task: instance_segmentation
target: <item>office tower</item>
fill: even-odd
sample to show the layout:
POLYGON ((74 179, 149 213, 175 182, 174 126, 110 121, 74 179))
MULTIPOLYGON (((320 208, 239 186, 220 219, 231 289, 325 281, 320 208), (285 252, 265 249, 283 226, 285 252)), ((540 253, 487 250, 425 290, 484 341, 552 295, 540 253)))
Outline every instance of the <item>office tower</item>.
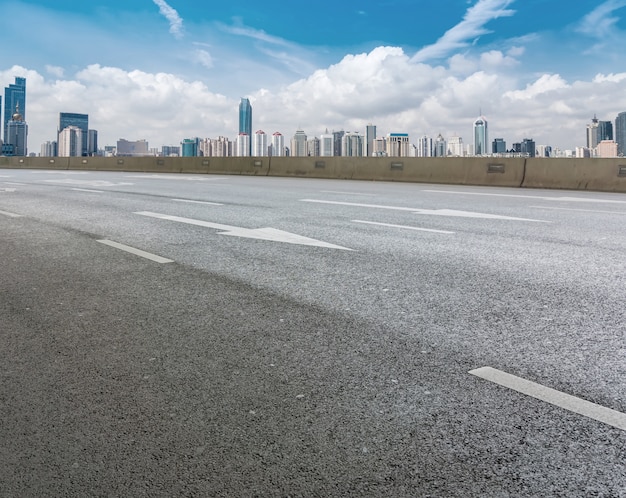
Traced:
POLYGON ((333 156, 334 152, 334 139, 333 135, 328 133, 328 130, 326 130, 326 133, 320 136, 320 156, 326 157, 333 156))
POLYGON ((89 129, 88 132, 88 137, 87 152, 89 156, 94 156, 98 155, 98 134, 97 130, 89 129))
POLYGON ((199 152, 199 139, 195 138, 196 139, 184 139, 181 143, 181 153, 182 157, 197 157, 199 152))
POLYGON ((598 121, 598 132, 597 137, 598 143, 602 141, 611 141, 614 139, 613 134, 613 126, 611 121, 598 121))
POLYGON ((236 138, 235 147, 235 156, 240 157, 249 157, 251 152, 251 144, 250 135, 241 131, 236 138))
POLYGON ((492 153, 495 154, 501 154, 506 153, 506 143, 504 139, 500 138, 495 138, 492 143, 492 153))
POLYGON ((447 145, 446 141, 443 136, 439 134, 436 139, 433 145, 433 151, 435 157, 447 157, 447 145))
POLYGON ((333 156, 341 156, 342 154, 342 143, 343 135, 346 133, 343 131, 339 131, 337 132, 333 132, 333 156))
POLYGON ((535 157, 536 153, 536 151, 535 142, 531 139, 523 139, 522 144, 521 142, 520 152, 523 154, 528 155, 528 157, 535 157))
POLYGON ((27 156, 27 143, 28 127, 21 113, 19 104, 17 104, 14 112, 6 125, 5 136, 5 143, 3 148, 6 152, 9 150, 8 146, 11 146, 11 155, 16 156, 27 156))
POLYGON ((586 130, 586 141, 588 149, 592 149, 596 147, 598 143, 598 128, 599 122, 595 114, 591 123, 587 125, 586 130))
POLYGON ((166 157, 175 157, 180 156, 180 146, 162 146, 161 151, 161 156, 166 157))
POLYGON ((58 135, 58 153, 59 157, 73 157, 82 156, 83 130, 76 126, 69 125, 61 130, 58 135))
POLYGON ((538 145, 537 148, 536 153, 536 157, 552 157, 553 153, 552 151, 552 147, 548 145, 538 145))
POLYGON ((626 152, 626 112, 622 112, 617 115, 615 122, 615 140, 618 145, 618 156, 623 157, 626 152))
POLYGON ((409 134, 405 133, 391 133, 387 135, 386 146, 386 152, 388 157, 409 157, 410 153, 409 134))
POLYGON ((364 144, 363 141, 363 136, 356 132, 346 132, 342 138, 342 156, 347 157, 362 157, 363 155, 364 144))
POLYGON ((285 155, 284 136, 280 132, 276 132, 272 135, 271 152, 272 156, 281 157, 285 155))
POLYGON ((268 138, 266 134, 263 130, 259 130, 254 134, 253 156, 259 157, 268 155, 268 138))
POLYGON ((239 109, 239 134, 244 133, 249 137, 248 143, 248 150, 246 156, 252 156, 252 144, 249 138, 252 137, 252 108, 249 99, 245 98, 241 98, 239 109))
POLYGON ((306 153, 307 156, 315 157, 319 157, 320 155, 320 142, 319 138, 315 137, 312 138, 307 140, 306 153))
POLYGON ((26 79, 22 77, 15 77, 15 83, 5 88, 4 101, 4 116, 3 121, 4 129, 4 142, 5 144, 9 143, 7 126, 18 106, 24 123, 26 119, 26 79))
POLYGON ((365 156, 369 157, 373 155, 374 151, 374 141, 376 138, 376 125, 368 124, 366 128, 366 144, 365 156))
POLYGON ((294 136, 291 141, 291 155, 297 157, 302 157, 307 155, 306 145, 307 141, 307 136, 303 130, 297 130, 294 136))
POLYGON ((373 139, 373 146, 372 155, 375 157, 383 157, 387 155, 387 148, 386 144, 387 142, 385 137, 382 137, 373 139))
MULTIPOLYGON (((75 127, 81 129, 81 144, 79 156, 88 156, 88 115, 86 114, 69 113, 61 112, 59 119, 59 125, 58 132, 59 134, 65 129, 69 127, 75 127)), ((58 141, 60 150, 61 139, 59 139, 58 141)))
POLYGON ((474 138, 474 155, 479 156, 489 154, 488 143, 488 122, 484 116, 480 116, 473 124, 474 138))
POLYGON ((433 157, 433 142, 431 138, 425 135, 418 139, 418 141, 416 153, 416 157, 433 157))

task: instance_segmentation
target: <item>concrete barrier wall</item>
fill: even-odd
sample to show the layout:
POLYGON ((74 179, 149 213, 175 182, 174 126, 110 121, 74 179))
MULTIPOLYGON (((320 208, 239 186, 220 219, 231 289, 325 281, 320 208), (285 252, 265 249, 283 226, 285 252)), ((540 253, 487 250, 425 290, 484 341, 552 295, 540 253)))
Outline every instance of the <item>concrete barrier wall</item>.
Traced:
POLYGON ((542 188, 603 191, 626 192, 626 158, 606 159, 541 159, 536 158, 527 160, 526 176, 521 186, 531 188, 542 188))
POLYGON ((56 158, 36 157, 0 157, 0 168, 121 171, 138 172, 278 176, 429 183, 586 190, 626 192, 626 159, 578 159, 514 158, 360 158, 338 157, 238 157, 232 158, 204 157, 183 158, 173 157, 90 157, 56 158))

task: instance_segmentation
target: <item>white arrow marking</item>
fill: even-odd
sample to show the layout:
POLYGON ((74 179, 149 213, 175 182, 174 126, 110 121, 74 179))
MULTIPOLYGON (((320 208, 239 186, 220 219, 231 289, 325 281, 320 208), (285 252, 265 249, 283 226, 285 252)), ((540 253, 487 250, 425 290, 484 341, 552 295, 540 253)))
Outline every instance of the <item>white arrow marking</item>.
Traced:
POLYGON ((405 211, 413 212, 417 214, 454 217, 493 219, 513 221, 525 221, 545 223, 550 223, 549 221, 512 217, 483 213, 445 209, 433 210, 414 208, 389 206, 381 205, 357 203, 307 199, 303 199, 300 201, 305 202, 328 204, 383 209, 405 211))
POLYGON ((249 229, 204 221, 169 215, 143 211, 145 212, 137 212, 134 214, 193 225, 222 230, 221 235, 225 235, 273 241, 294 244, 345 250, 351 250, 351 249, 295 234, 272 228, 249 229))
POLYGON ((77 185, 96 187, 105 187, 122 186, 135 185, 132 183, 124 183, 126 182, 115 183, 103 180, 91 180, 69 179, 65 179, 61 180, 45 180, 45 182, 62 184, 77 185))

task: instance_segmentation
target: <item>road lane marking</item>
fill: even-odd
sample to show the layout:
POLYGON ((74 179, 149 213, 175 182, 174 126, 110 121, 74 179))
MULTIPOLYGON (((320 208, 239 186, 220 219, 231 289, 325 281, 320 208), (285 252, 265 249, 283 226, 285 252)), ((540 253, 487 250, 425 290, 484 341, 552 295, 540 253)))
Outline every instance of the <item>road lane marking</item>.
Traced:
POLYGON ((553 389, 490 367, 483 367, 468 372, 473 375, 500 385, 537 399, 617 428, 626 431, 626 414, 617 411, 553 389))
POLYGON ((131 178, 154 179, 172 180, 191 181, 212 181, 226 179, 221 177, 214 177, 208 178, 204 176, 193 176, 171 175, 149 174, 143 175, 125 175, 125 178, 131 178))
POLYGON ((0 211, 0 215, 1 215, 12 218, 18 218, 23 216, 15 213, 4 211, 0 211))
POLYGON ((589 213, 615 214, 622 215, 626 215, 626 212, 625 212, 598 210, 575 209, 571 208, 564 208, 548 206, 528 206, 531 208, 544 209, 564 211, 584 212, 589 213))
POLYGON ((425 215, 457 217, 502 220, 515 221, 522 221, 542 223, 552 223, 549 221, 513 217, 484 213, 445 209, 439 209, 435 210, 415 208, 401 207, 372 204, 356 203, 323 200, 307 199, 301 199, 301 202, 318 203, 325 204, 382 209, 405 211, 411 212, 416 214, 425 215))
POLYGON ((451 194, 500 197, 520 198, 562 202, 584 202, 607 203, 611 203, 626 204, 626 201, 592 198, 570 197, 565 196, 561 197, 536 196, 513 194, 499 194, 491 193, 469 192, 442 190, 422 190, 422 192, 451 194))
POLYGON ((18 186, 24 186, 28 185, 26 183, 12 182, 5 182, 7 181, 3 182, 5 185, 18 186))
POLYGON ((55 170, 44 170, 42 171, 31 171, 31 174, 53 174, 74 175, 87 175, 91 174, 89 172, 81 171, 73 171, 61 170, 63 171, 55 170))
POLYGON ((430 232, 444 234, 453 234, 456 232, 440 230, 423 228, 411 226, 400 225, 368 221, 358 220, 352 220, 352 222, 364 224, 368 224, 393 228, 407 229, 412 230, 430 232))
POLYGON ((223 206, 223 204, 205 201, 201 201, 182 199, 171 199, 172 201, 179 202, 188 203, 199 204, 208 205, 219 206, 223 206))
POLYGON ((327 190, 323 190, 319 192, 325 193, 329 193, 345 195, 366 196, 370 197, 375 195, 376 194, 361 193, 357 192, 337 191, 327 190))
POLYGON ((0 188, 0 192, 5 192, 9 193, 16 192, 16 189, 14 188, 0 188))
POLYGON ((139 215, 203 227, 215 229, 223 231, 220 235, 224 235, 280 242, 300 245, 313 246, 351 251, 352 249, 328 243, 318 240, 272 228, 249 229, 193 219, 145 211, 134 213, 139 215))
POLYGON ((136 248, 108 240, 97 240, 97 242, 104 244, 111 247, 116 248, 134 255, 139 256, 152 261, 162 264, 170 263, 174 261, 151 253, 146 252, 136 248))
POLYGON ((96 187, 104 187, 123 186, 127 186, 134 185, 133 183, 129 183, 123 182, 116 183, 104 180, 89 180, 73 179, 67 178, 69 179, 53 180, 43 180, 47 183, 52 183, 87 186, 96 187))
POLYGON ((73 188, 70 190, 83 192, 98 193, 104 193, 103 191, 97 190, 88 189, 78 188, 73 188))

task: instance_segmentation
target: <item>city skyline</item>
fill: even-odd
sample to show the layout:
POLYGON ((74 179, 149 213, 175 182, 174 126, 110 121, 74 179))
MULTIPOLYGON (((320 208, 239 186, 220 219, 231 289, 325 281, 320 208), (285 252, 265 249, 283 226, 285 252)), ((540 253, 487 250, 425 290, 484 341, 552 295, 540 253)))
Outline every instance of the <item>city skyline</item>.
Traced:
MULTIPOLYGON (((403 16, 372 4, 360 8, 331 4, 337 17, 315 25, 316 13, 304 25, 290 9, 269 15, 265 6, 245 1, 233 5, 201 6, 188 1, 154 0, 103 3, 97 0, 84 5, 67 2, 0 2, 8 19, 28 19, 27 42, 17 51, 0 51, 0 84, 6 88, 18 76, 28 80, 29 151, 38 151, 41 144, 55 139, 59 112, 88 113, 102 145, 116 144, 117 139, 146 140, 155 145, 176 145, 188 137, 235 136, 238 130, 237 109, 241 97, 249 98, 254 110, 253 128, 291 136, 298 128, 318 137, 326 129, 366 132, 367 123, 376 124, 380 135, 406 131, 412 136, 460 136, 470 144, 474 119, 482 113, 489 119, 489 137, 504 137, 509 144, 531 137, 538 143, 569 150, 586 144, 585 128, 593 116, 613 122, 626 106, 626 56, 621 49, 626 38, 626 0, 582 1, 563 9, 561 2, 505 0, 447 1, 444 6, 397 2, 403 16), (81 46, 65 50, 48 43, 54 33, 70 31, 81 36, 81 46), (343 31, 333 24, 342 21, 343 31)), ((0 36, 5 46, 16 38, 21 23, 10 23, 0 36)))

